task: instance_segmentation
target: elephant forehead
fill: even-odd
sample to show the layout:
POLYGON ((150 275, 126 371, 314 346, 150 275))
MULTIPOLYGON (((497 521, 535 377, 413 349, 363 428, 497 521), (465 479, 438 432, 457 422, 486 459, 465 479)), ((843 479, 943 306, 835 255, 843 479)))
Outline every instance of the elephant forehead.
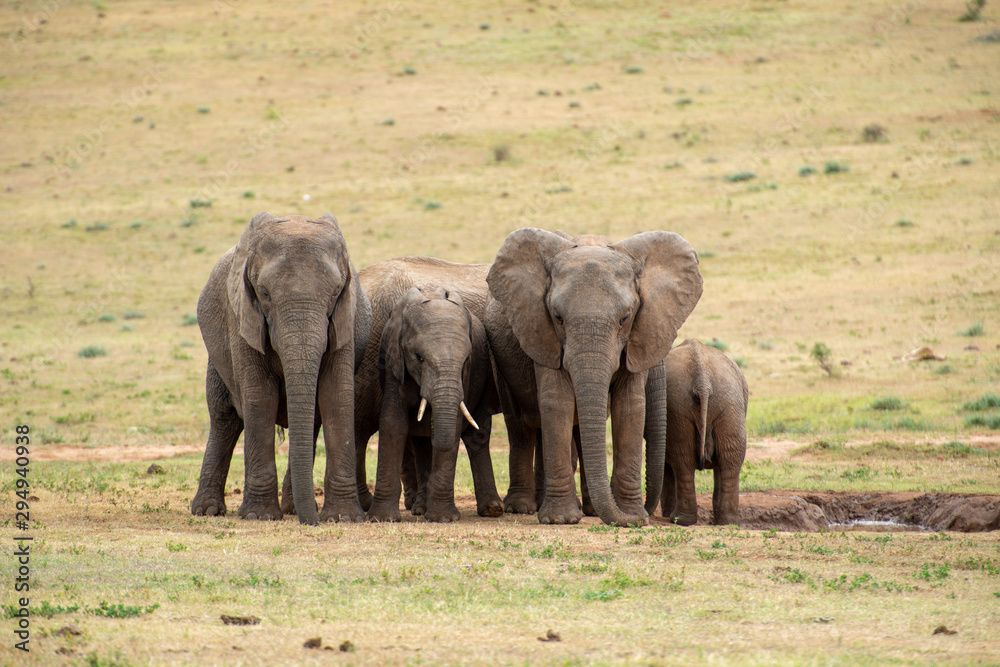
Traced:
POLYGON ((413 305, 407 311, 407 317, 413 325, 420 327, 428 327, 432 325, 448 324, 457 329, 464 335, 468 335, 468 324, 463 307, 443 298, 432 298, 413 305))
POLYGON ((554 280, 568 280, 572 282, 583 282, 595 284, 619 284, 629 283, 634 280, 636 272, 633 260, 628 256, 609 247, 593 246, 582 246, 566 250, 557 257, 550 268, 554 280))

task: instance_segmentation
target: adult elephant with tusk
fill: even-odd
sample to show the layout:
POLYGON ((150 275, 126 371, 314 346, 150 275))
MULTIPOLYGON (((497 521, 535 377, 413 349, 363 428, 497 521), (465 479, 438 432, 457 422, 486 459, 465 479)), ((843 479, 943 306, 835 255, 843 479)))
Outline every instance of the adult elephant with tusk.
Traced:
POLYGON ((198 302, 198 320, 209 356, 206 384, 210 429, 197 492, 190 507, 194 515, 225 515, 224 487, 236 441, 244 431, 245 481, 239 516, 250 519, 281 519, 274 446, 275 425, 288 427, 290 491, 301 523, 312 524, 328 520, 363 521, 364 513, 358 502, 354 478, 353 419, 353 377, 370 332, 371 308, 349 257, 341 229, 331 214, 312 219, 302 216, 279 217, 261 212, 251 220, 236 246, 223 255, 214 268, 198 302), (313 470, 316 436, 322 423, 326 452, 323 513, 318 512, 314 497, 313 470))
MULTIPOLYGON (((381 336, 379 361, 380 377, 383 396, 379 427, 378 469, 374 497, 367 517, 377 521, 398 521, 401 473, 404 448, 409 442, 417 461, 429 458, 431 462, 426 479, 421 474, 422 502, 414 505, 414 513, 436 522, 458 521, 460 515, 454 501, 454 481, 459 442, 462 436, 484 435, 488 440, 495 400, 491 395, 492 371, 485 331, 481 322, 466 308, 460 294, 443 285, 435 289, 412 287, 395 306, 381 336)), ((497 495, 494 502, 499 510, 500 502, 497 495)))
POLYGON ((648 520, 643 504, 640 475, 648 372, 666 357, 679 329, 701 297, 702 283, 696 254, 688 242, 676 234, 661 231, 645 232, 616 243, 598 235, 574 237, 533 228, 512 231, 501 247, 487 277, 492 299, 487 306, 486 329, 497 369, 497 381, 510 441, 510 490, 505 500, 508 511, 530 513, 536 509, 532 455, 536 442, 541 443, 545 493, 537 510, 540 523, 577 523, 582 515, 572 476, 571 450, 574 426, 578 426, 582 462, 595 512, 607 524, 642 524, 648 520), (614 469, 610 481, 607 474, 606 425, 610 408, 614 469))

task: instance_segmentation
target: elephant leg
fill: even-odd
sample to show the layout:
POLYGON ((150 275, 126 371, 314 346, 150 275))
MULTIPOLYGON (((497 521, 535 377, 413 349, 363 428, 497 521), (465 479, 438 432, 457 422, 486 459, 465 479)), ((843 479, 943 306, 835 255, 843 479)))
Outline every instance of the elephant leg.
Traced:
POLYGON ((538 507, 541 507, 544 501, 545 491, 544 461, 542 453, 542 441, 541 443, 542 434, 541 430, 535 430, 534 460, 534 474, 535 502, 538 507))
POLYGON ((401 479, 403 487, 403 493, 404 509, 408 510, 412 510, 419 488, 419 483, 417 473, 412 441, 408 439, 407 445, 404 451, 401 474, 401 479))
POLYGON ((677 493, 674 470, 668 461, 665 465, 660 507, 662 516, 674 520, 676 517, 677 505, 676 501, 677 493))
POLYGON ((403 452, 406 445, 406 435, 405 431, 406 417, 405 407, 398 391, 391 391, 383 403, 379 432, 379 441, 375 487, 372 504, 367 513, 367 519, 374 521, 390 521, 397 522, 401 520, 399 508, 401 471, 403 452))
POLYGON ((332 353, 320 374, 317 395, 322 418, 326 456, 326 466, 324 478, 324 504, 319 518, 321 522, 330 521, 363 521, 365 517, 358 495, 354 424, 354 346, 350 343, 332 353))
POLYGON ((454 481, 458 451, 457 443, 452 450, 433 449, 431 469, 427 485, 427 506, 424 518, 432 522, 439 522, 448 523, 460 520, 460 514, 454 502, 454 481))
POLYGON ((538 507, 535 496, 536 485, 534 476, 533 463, 535 448, 536 429, 529 428, 520 416, 509 414, 505 409, 504 413, 510 447, 509 456, 509 465, 510 485, 504 501, 505 512, 517 514, 534 514, 538 507))
POLYGON ((633 516, 644 517, 648 516, 644 506, 642 491, 643 432, 645 425, 645 373, 628 373, 617 383, 612 385, 611 406, 612 439, 613 447, 613 470, 611 478, 611 489, 616 502, 622 513, 633 516))
POLYGON ((357 438, 355 443, 356 473, 357 490, 359 502, 363 510, 367 511, 371 506, 373 500, 373 496, 367 482, 366 461, 369 437, 362 440, 357 438))
POLYGON ((210 418, 210 428, 208 440, 199 478, 199 486, 191 505, 191 512, 195 515, 221 516, 226 514, 227 510, 225 503, 225 485, 236 443, 243 430, 243 421, 233 406, 229 392, 222 380, 213 366, 209 365, 206 378, 206 393, 210 418))
POLYGON ((580 487, 582 502, 582 510, 585 516, 597 516, 597 513, 591 501, 582 454, 581 440, 578 425, 573 428, 574 448, 573 450, 578 460, 580 473, 580 487))
MULTIPOLYGON (((287 466, 281 489, 281 499, 280 506, 284 514, 289 515, 295 515, 296 513, 292 491, 291 472, 291 467, 287 466)), ((321 421, 317 410, 316 418, 316 422, 314 426, 313 445, 313 462, 315 459, 316 447, 316 443, 321 425, 321 421)))
POLYGON ((410 437, 409 449, 413 451, 414 467, 415 493, 411 513, 416 516, 421 516, 425 514, 428 506, 429 478, 431 473, 433 448, 431 438, 422 436, 410 437))
POLYGON ((715 432, 716 453, 714 466, 713 509, 713 522, 719 525, 739 525, 739 479, 745 452, 745 428, 730 429, 722 427, 721 432, 715 432))
POLYGON ((668 459, 672 466, 676 497, 676 504, 671 516, 675 523, 682 525, 694 525, 697 521, 698 509, 695 482, 694 446, 697 436, 695 425, 690 419, 678 418, 668 422, 672 437, 671 445, 668 452, 668 459))
POLYGON ((583 517, 576 494, 571 461, 572 436, 576 407, 575 394, 569 377, 565 372, 544 368, 536 363, 536 373, 542 428, 542 453, 545 475, 545 498, 538 511, 539 522, 545 524, 576 524, 583 517))
POLYGON ((492 416, 488 410, 477 410, 473 417, 480 426, 479 430, 468 429, 461 435, 469 457, 477 503, 477 515, 485 517, 500 517, 504 512, 504 507, 497 491, 489 446, 492 423, 492 416))
POLYGON ((243 500, 238 512, 242 519, 280 520, 283 516, 278 500, 278 482, 275 458, 275 427, 278 405, 278 388, 263 377, 259 383, 254 384, 255 391, 248 391, 244 404, 245 424, 244 440, 245 478, 243 500))

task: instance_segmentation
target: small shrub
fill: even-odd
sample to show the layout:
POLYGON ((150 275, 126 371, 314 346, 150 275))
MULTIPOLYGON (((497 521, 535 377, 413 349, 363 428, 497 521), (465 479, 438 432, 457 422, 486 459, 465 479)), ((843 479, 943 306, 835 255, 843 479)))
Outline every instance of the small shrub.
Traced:
POLYGON ((822 369, 829 375, 832 375, 833 370, 830 364, 832 355, 832 351, 828 346, 820 342, 816 342, 810 352, 810 357, 817 362, 822 369))
MULTIPOLYGON (((964 156, 955 163, 964 167, 973 163, 973 159, 969 157, 964 156)), ((997 34, 1000 35, 1000 33, 997 34)))
POLYGON ((416 69, 412 66, 408 65, 403 68, 402 74, 409 76, 413 76, 417 74, 416 69))
POLYGON ((712 347, 721 351, 725 352, 728 348, 727 344, 716 338, 711 339, 711 340, 704 343, 707 346, 712 347))
POLYGON ((845 163, 841 163, 833 161, 827 161, 824 166, 824 174, 831 174, 846 173, 849 171, 849 167, 845 163))
POLYGON ((201 106, 196 109, 197 113, 202 114, 206 114, 210 113, 210 108, 206 106, 201 106))
POLYGON ((635 65, 627 66, 624 70, 626 74, 641 74, 645 71, 642 67, 635 65))
POLYGON ((896 226, 905 228, 914 226, 913 222, 907 219, 902 218, 897 220, 895 224, 896 226))
POLYGON ((499 163, 500 162, 508 161, 510 158, 510 150, 508 146, 504 144, 493 147, 493 153, 494 161, 499 163))
POLYGON ((181 222, 181 226, 184 228, 189 228, 197 224, 197 218, 191 217, 186 219, 181 222))
POLYGON ((70 229, 75 227, 79 224, 78 223, 76 219, 71 219, 59 226, 63 227, 61 228, 70 229))
POLYGON ((977 400, 964 403, 961 409, 964 411, 983 411, 995 408, 1000 408, 1000 396, 992 393, 986 393, 977 400))
POLYGON ((869 404, 868 408, 872 410, 891 411, 904 409, 905 405, 897 396, 884 396, 876 399, 869 404))
POLYGON ((242 198, 247 199, 251 199, 255 198, 255 193, 252 191, 244 191, 242 195, 242 198))
POLYGON ((578 108, 581 106, 579 101, 572 101, 568 104, 569 108, 578 108))
POLYGON ((381 125, 386 126, 394 126, 395 122, 394 118, 387 118, 381 122, 381 125))
POLYGON ((971 22, 980 20, 980 14, 985 4, 985 0, 972 0, 966 3, 966 12, 957 19, 961 22, 971 22))
POLYGON ((982 426, 995 430, 1000 428, 1000 414, 996 415, 989 415, 985 416, 981 415, 977 415, 970 417, 965 420, 965 427, 982 426))
POLYGON ((122 318, 127 320, 134 319, 141 319, 145 317, 144 313, 134 310, 125 311, 122 315, 122 318))
POLYGON ((863 141, 867 143, 875 143, 885 139, 885 128, 877 124, 870 124, 863 129, 862 136, 863 141))
POLYGON ((442 205, 441 202, 433 200, 429 200, 424 203, 424 210, 433 210, 440 209, 442 205))
POLYGON ((933 370, 933 373, 937 375, 943 375, 950 374, 956 372, 954 368, 949 364, 944 364, 933 370))
POLYGON ((710 250, 706 250, 698 252, 698 259, 709 259, 717 257, 717 252, 710 250))
POLYGON ((129 228, 134 230, 139 229, 146 225, 141 221, 133 221, 133 222, 129 224, 129 228))
POLYGON ((682 97, 677 99, 675 103, 677 106, 682 108, 689 105, 693 104, 693 99, 686 97, 682 97))
POLYGON ((99 322, 114 322, 116 318, 113 314, 102 314, 98 319, 99 322))
POLYGON ((106 356, 107 352, 105 348, 99 346, 91 345, 83 348, 78 351, 78 357, 83 358, 92 358, 100 356, 106 356))
POLYGON ((196 325, 198 322, 197 315, 187 314, 183 317, 182 326, 189 326, 196 325))
POLYGON ((981 336, 985 334, 985 330, 981 321, 977 321, 971 325, 966 329, 958 331, 958 335, 969 337, 981 336))
POLYGON ((104 231, 109 229, 109 225, 103 222, 99 221, 85 227, 85 231, 89 232, 96 231, 104 231))
POLYGON ((806 177, 813 174, 817 173, 817 169, 810 165, 805 165, 800 168, 798 173, 800 177, 806 177))
POLYGON ((741 171, 723 176, 723 180, 730 183, 747 181, 756 178, 756 174, 749 171, 741 171))
POLYGON ((194 198, 190 200, 189 204, 191 208, 206 208, 212 206, 213 200, 207 199, 194 198))

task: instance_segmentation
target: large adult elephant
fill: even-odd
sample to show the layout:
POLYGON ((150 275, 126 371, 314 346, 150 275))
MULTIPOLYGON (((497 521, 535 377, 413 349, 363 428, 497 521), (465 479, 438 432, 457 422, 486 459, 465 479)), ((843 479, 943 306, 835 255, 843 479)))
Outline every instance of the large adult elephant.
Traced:
POLYGON ((225 515, 224 487, 235 444, 244 431, 245 481, 239 516, 252 519, 281 519, 274 446, 275 425, 288 427, 290 487, 301 523, 315 524, 322 520, 363 521, 364 513, 358 502, 354 480, 353 418, 354 372, 370 331, 371 307, 349 257, 341 228, 330 213, 313 220, 303 216, 278 217, 264 212, 252 218, 236 246, 225 253, 214 268, 198 302, 198 320, 209 356, 206 384, 210 429, 197 492, 190 507, 194 515, 225 515), (313 469, 316 435, 322 423, 327 456, 322 513, 318 513, 314 496, 313 469))
MULTIPOLYGON (((424 502, 413 511, 434 522, 455 522, 461 517, 454 501, 454 477, 460 438, 466 431, 471 437, 482 431, 489 433, 496 398, 492 390, 492 369, 484 326, 465 306, 459 294, 449 287, 443 286, 435 289, 411 288, 397 303, 381 336, 379 364, 383 397, 379 426, 378 470, 374 498, 367 517, 377 521, 399 521, 400 484, 404 450, 408 446, 413 447, 415 459, 429 462, 425 475, 419 477, 424 502)), ((494 485, 489 487, 498 515, 503 510, 494 485)), ((483 489, 477 484, 477 495, 482 495, 483 489)))
MULTIPOLYGON (((383 399, 383 389, 379 379, 379 361, 380 339, 393 310, 411 288, 433 289, 444 284, 458 294, 467 310, 480 322, 484 320, 488 295, 486 278, 490 264, 463 264, 430 257, 405 256, 385 260, 364 268, 359 273, 360 282, 371 299, 372 309, 371 334, 355 379, 355 402, 356 488, 362 507, 369 510, 373 498, 367 484, 365 462, 368 440, 378 431, 383 399)), ((497 492, 489 449, 490 422, 477 418, 480 429, 466 429, 461 435, 470 459, 477 500, 477 511, 480 516, 498 517, 503 514, 503 505, 497 492)), ((490 405, 494 414, 500 411, 492 374, 483 379, 489 384, 483 390, 484 396, 494 397, 492 401, 483 401, 483 406, 490 405)), ((416 480, 409 482, 407 507, 412 506, 416 480)), ((444 377, 443 382, 452 382, 457 379, 444 377)))
POLYGON ((497 381, 511 445, 510 490, 504 502, 509 512, 535 511, 532 453, 536 441, 541 442, 545 489, 538 515, 540 523, 577 523, 582 515, 572 476, 571 452, 574 424, 579 427, 582 462, 595 511, 606 524, 645 524, 640 475, 648 371, 665 358, 679 329, 702 295, 702 281, 694 248, 677 234, 659 231, 641 233, 616 243, 599 236, 568 237, 540 229, 524 228, 512 232, 501 247, 487 277, 491 295, 486 314, 487 333, 498 372, 497 381), (610 483, 607 474, 606 424, 611 409, 614 467, 610 483))

